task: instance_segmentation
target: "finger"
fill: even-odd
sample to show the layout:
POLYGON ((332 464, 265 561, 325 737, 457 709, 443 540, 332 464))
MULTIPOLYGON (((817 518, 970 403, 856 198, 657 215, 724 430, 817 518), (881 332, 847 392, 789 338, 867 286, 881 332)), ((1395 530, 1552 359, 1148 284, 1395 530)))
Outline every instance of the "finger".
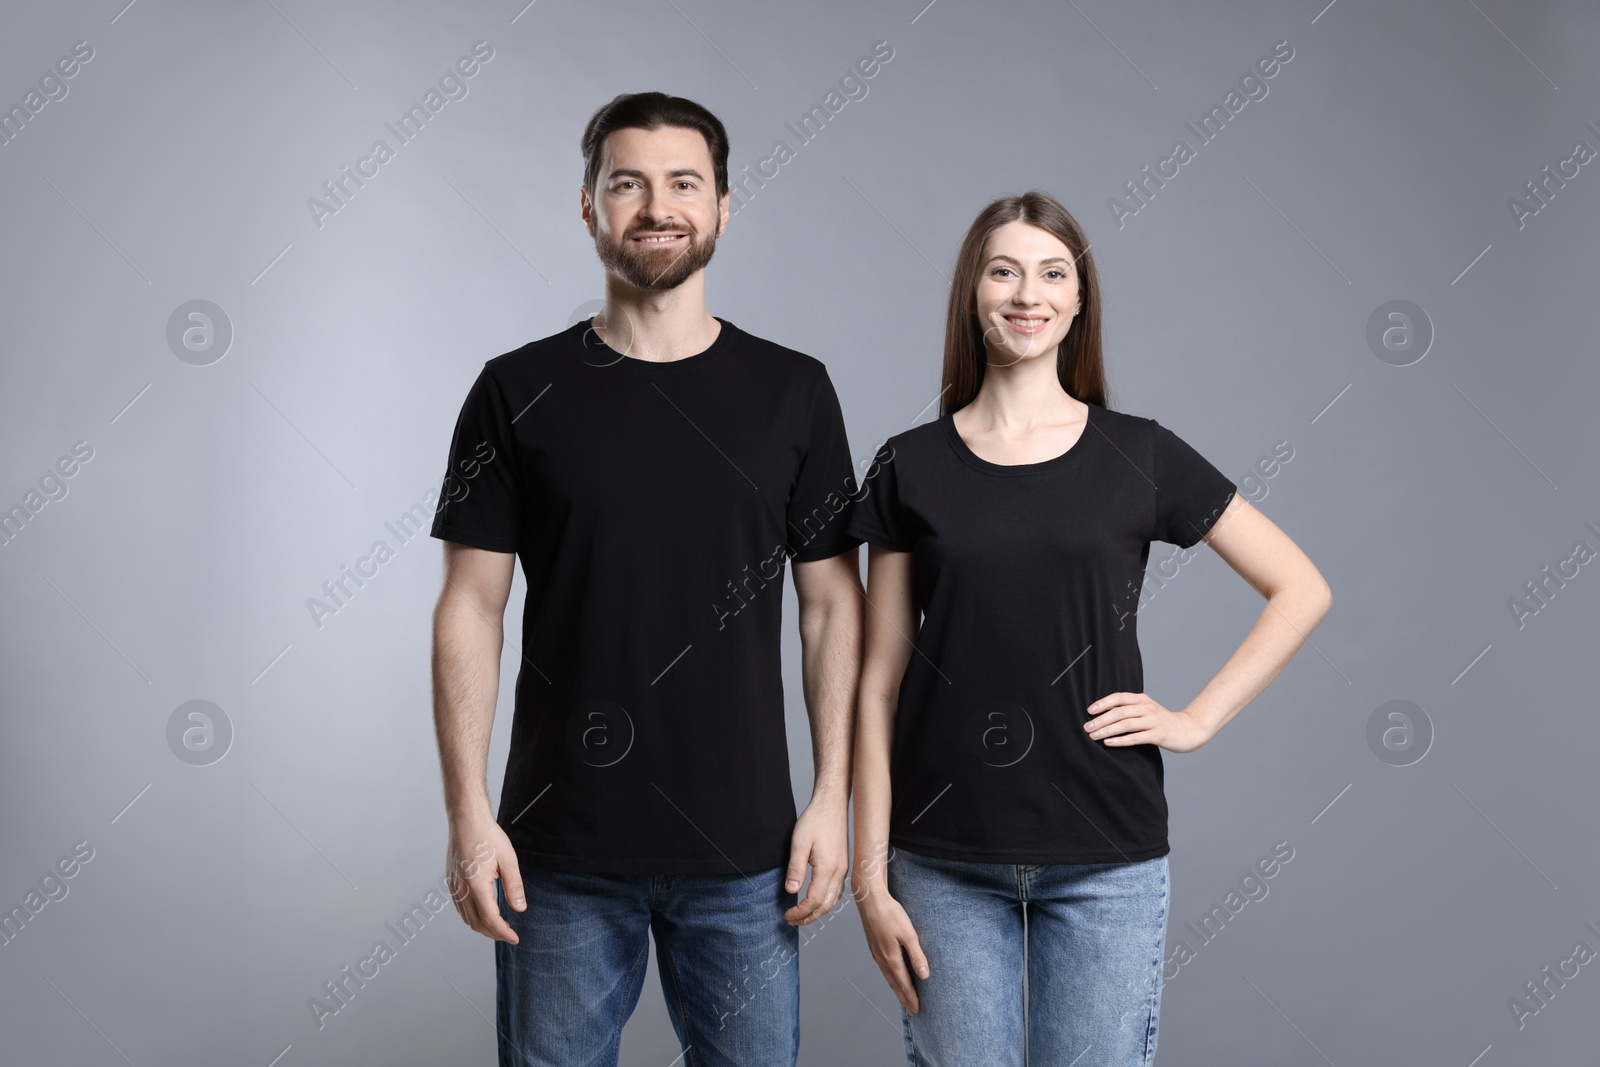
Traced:
POLYGON ((467 882, 463 882, 466 891, 458 903, 458 909, 461 913, 468 926, 476 932, 484 933, 482 912, 477 895, 477 887, 467 882))
POLYGON ((478 911, 479 922, 473 928, 495 940, 504 940, 516 945, 520 939, 501 914, 495 898, 493 881, 487 879, 473 884, 473 899, 478 911))
POLYGON ((804 879, 809 851, 808 843, 796 841, 792 848, 786 871, 785 890, 792 893, 799 891, 804 879))
POLYGON ((1111 736, 1148 728, 1149 722, 1142 714, 1131 712, 1118 712, 1093 725, 1089 732, 1091 737, 1101 740, 1111 736))
POLYGON ((823 913, 823 883, 814 871, 806 895, 791 912, 795 917, 792 921, 800 925, 806 925, 813 921, 823 913))
POLYGON ((912 1014, 917 1014, 920 1009, 920 1001, 914 985, 908 979, 907 986, 907 992, 904 1004, 907 1010, 912 1014))
POLYGON ((845 897, 845 878, 839 877, 830 883, 831 888, 827 892, 827 900, 822 902, 822 911, 831 913, 845 897))
POLYGON ((470 892, 465 904, 469 913, 469 925, 476 932, 492 938, 489 915, 493 914, 498 916, 498 906, 494 894, 494 884, 491 880, 487 885, 478 883, 469 883, 470 892))
POLYGON ((811 895, 818 898, 816 914, 819 917, 832 913, 842 894, 843 870, 813 869, 811 895))
POLYGON ((1122 723, 1139 714, 1129 709, 1120 708, 1114 709, 1088 721, 1084 726, 1085 731, 1092 737, 1101 735, 1095 739, 1105 736, 1103 732, 1117 724, 1122 723))
POLYGON ((470 887, 467 880, 452 870, 447 877, 447 883, 452 903, 464 920, 468 917, 465 908, 470 892, 470 887))
POLYGON ((910 976, 910 971, 914 971, 922 981, 928 981, 928 957, 922 953, 922 942, 917 942, 917 932, 907 926, 906 931, 899 936, 902 947, 901 958, 910 962, 910 970, 906 971, 906 965, 901 965, 901 969, 906 972, 906 997, 903 1002, 910 1014, 917 1014, 922 1008, 922 1001, 917 996, 917 984, 910 976))
POLYGON ((1139 695, 1138 700, 1103 709, 1084 723, 1084 728, 1091 733, 1113 723, 1150 714, 1154 709, 1152 703, 1139 695))
POLYGON ((1109 738, 1105 739, 1106 744, 1121 747, 1131 745, 1153 743, 1160 744, 1160 732, 1153 729, 1146 729, 1142 731, 1109 738))
POLYGON ((520 875, 520 867, 514 855, 505 858, 500 865, 500 876, 504 893, 509 904, 513 909, 520 912, 526 910, 525 887, 520 875))
POLYGON ((451 877, 450 887, 453 904, 465 923, 474 929, 478 917, 476 905, 473 898, 474 889, 470 880, 459 871, 454 871, 451 877))
POLYGON ((801 918, 800 925, 807 925, 831 913, 838 901, 840 894, 837 889, 830 891, 827 887, 827 880, 819 873, 813 872, 811 888, 806 899, 796 908, 801 918))
POLYGON ((906 953, 910 960, 911 966, 920 979, 926 980, 931 973, 927 958, 920 945, 920 941, 915 932, 911 930, 903 939, 906 953))
POLYGON ((1112 708, 1136 702, 1142 695, 1118 691, 1104 696, 1089 705, 1086 710, 1092 715, 1100 714, 1112 708))
POLYGON ((795 905, 785 911, 785 919, 793 925, 806 925, 813 911, 809 896, 802 899, 795 905))
POLYGON ((840 867, 829 874, 826 880, 827 889, 824 910, 831 912, 843 897, 847 868, 840 867))
POLYGON ((903 1007, 912 1010, 917 999, 897 943, 892 956, 878 961, 881 970, 887 983, 903 1007))

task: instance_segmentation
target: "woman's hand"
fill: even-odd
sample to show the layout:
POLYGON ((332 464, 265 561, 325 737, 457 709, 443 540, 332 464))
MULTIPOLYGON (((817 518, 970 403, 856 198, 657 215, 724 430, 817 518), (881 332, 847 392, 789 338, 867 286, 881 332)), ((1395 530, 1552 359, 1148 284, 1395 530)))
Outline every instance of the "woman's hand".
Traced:
POLYGON ((907 964, 907 956, 918 977, 926 980, 931 972, 910 919, 903 907, 888 894, 886 883, 880 879, 854 890, 866 939, 874 959, 903 1007, 915 1015, 919 1010, 919 1002, 907 964))
POLYGON ((1150 743, 1176 753, 1193 752, 1211 739, 1211 731, 1185 711, 1172 712, 1143 693, 1116 692, 1101 698, 1087 707, 1091 717, 1083 726, 1091 738, 1113 747, 1150 743))

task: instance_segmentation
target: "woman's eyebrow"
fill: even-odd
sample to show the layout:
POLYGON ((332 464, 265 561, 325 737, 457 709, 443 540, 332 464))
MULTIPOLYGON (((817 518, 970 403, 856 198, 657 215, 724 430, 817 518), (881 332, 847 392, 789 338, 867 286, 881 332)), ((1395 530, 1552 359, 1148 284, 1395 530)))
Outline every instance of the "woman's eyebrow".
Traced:
MULTIPOLYGON (((1001 260, 1021 266, 1021 262, 1014 258, 1003 254, 996 254, 991 256, 987 262, 993 262, 997 260, 1001 260)), ((1064 257, 1056 256, 1040 261, 1041 266, 1049 264, 1060 263, 1067 263, 1070 261, 1064 257)))

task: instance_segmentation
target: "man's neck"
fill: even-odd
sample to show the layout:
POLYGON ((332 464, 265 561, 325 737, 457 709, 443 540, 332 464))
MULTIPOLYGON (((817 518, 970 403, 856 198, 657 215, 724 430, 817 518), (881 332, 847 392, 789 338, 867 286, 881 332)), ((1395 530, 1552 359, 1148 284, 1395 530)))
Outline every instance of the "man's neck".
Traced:
POLYGON ((670 291, 641 290, 608 276, 604 308, 595 317, 596 332, 607 345, 629 357, 655 362, 668 362, 705 352, 720 333, 721 325, 708 311, 705 305, 703 271, 670 291))

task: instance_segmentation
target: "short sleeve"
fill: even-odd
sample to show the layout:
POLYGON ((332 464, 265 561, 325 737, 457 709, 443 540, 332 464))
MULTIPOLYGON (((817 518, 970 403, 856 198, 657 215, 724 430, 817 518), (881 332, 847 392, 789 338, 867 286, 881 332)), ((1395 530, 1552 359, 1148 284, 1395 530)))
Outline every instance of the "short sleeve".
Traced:
POLYGON ((805 562, 828 558, 857 547, 862 542, 847 531, 853 481, 852 460, 840 404, 826 369, 819 364, 820 378, 813 387, 807 414, 806 449, 787 507, 786 518, 792 561, 805 562))
POLYGON ((1156 521, 1151 538, 1187 548, 1200 541, 1215 523, 1236 493, 1235 484, 1196 450, 1172 431, 1152 420, 1155 425, 1151 480, 1155 483, 1156 521))
POLYGON ((894 464, 895 450, 892 443, 887 443, 879 451, 864 476, 857 492, 848 527, 851 533, 862 540, 893 551, 911 551, 912 541, 901 513, 897 470, 894 464))
POLYGON ((493 551, 512 553, 518 551, 520 508, 509 405, 499 383, 486 364, 467 394, 453 433, 447 468, 430 533, 433 537, 493 551))

